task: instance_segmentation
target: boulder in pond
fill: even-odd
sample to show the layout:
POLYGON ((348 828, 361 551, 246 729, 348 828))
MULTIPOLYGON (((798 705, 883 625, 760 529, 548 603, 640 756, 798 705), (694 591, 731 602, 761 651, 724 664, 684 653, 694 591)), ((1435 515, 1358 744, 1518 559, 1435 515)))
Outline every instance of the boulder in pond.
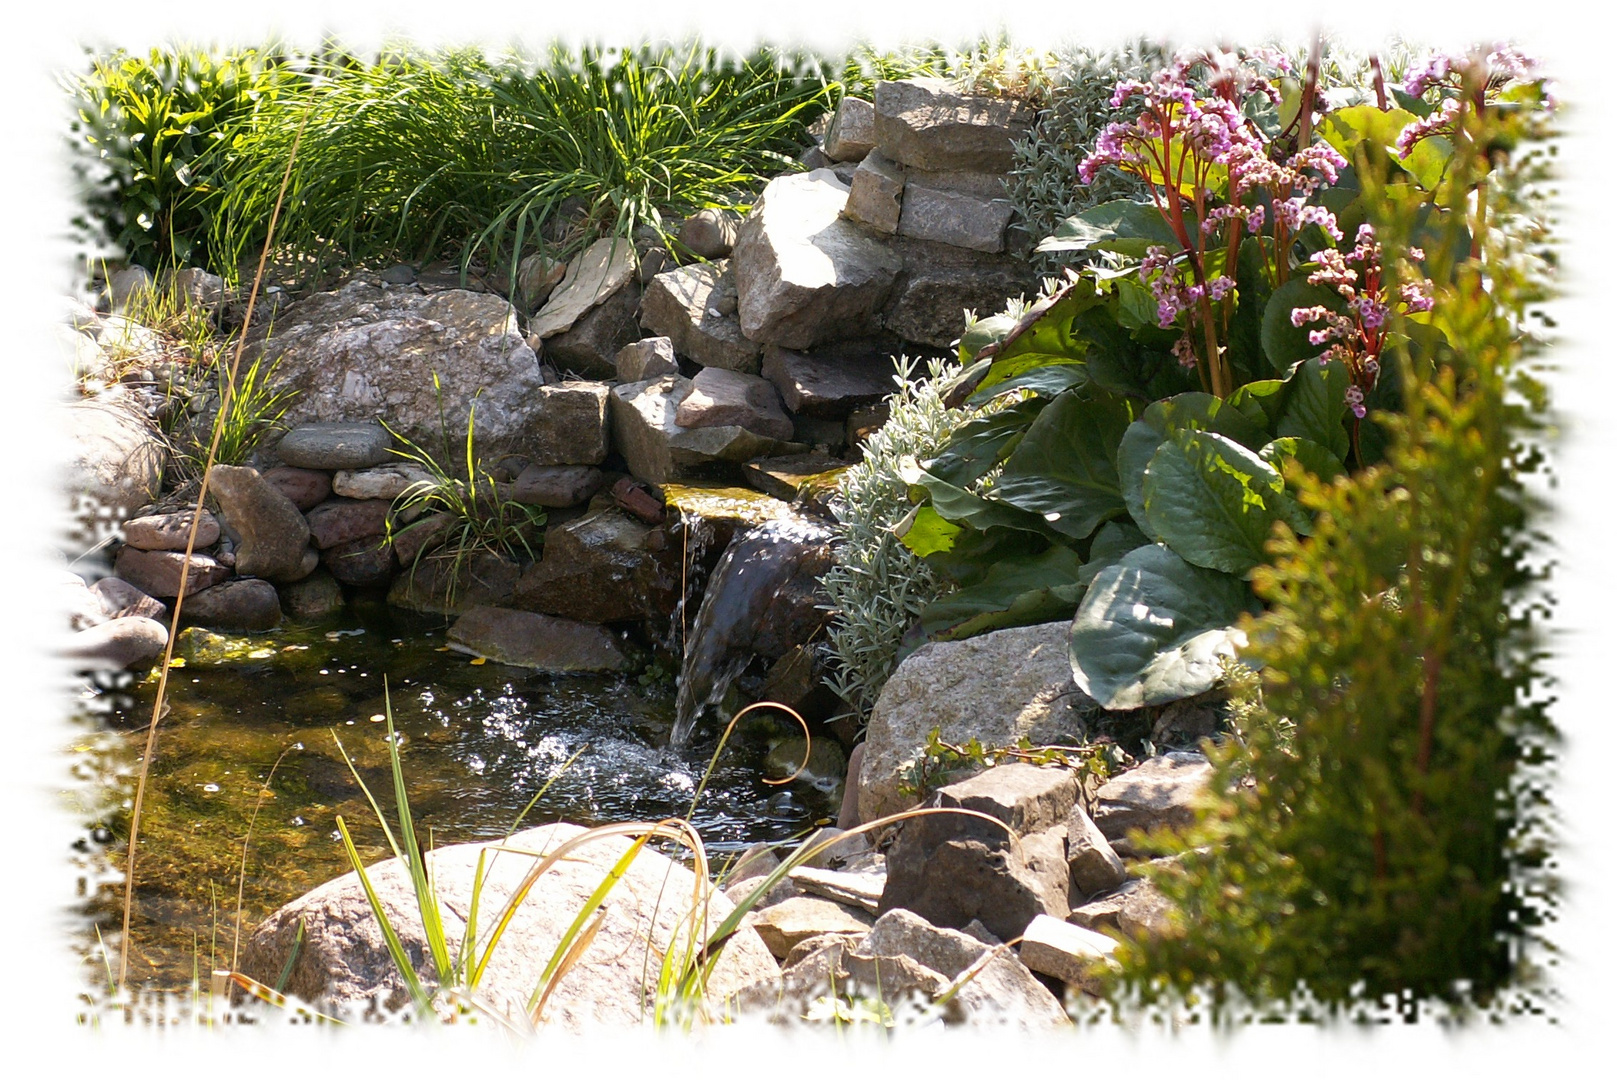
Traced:
MULTIPOLYGON (((696 882, 688 869, 648 847, 641 849, 609 896, 598 931, 548 1000, 541 1021, 573 1033, 643 1024, 663 954, 685 940, 696 882)), ((309 892, 266 918, 247 941, 240 967, 252 977, 273 985, 291 959, 285 992, 342 1012, 364 1014, 379 994, 384 1010, 407 1008, 408 994, 389 954, 380 927, 355 873, 349 873, 309 892), (303 944, 293 952, 301 923, 303 944)), ((520 1015, 568 926, 631 845, 627 838, 586 839, 537 878, 496 948, 477 994, 496 1014, 520 1015)), ((383 908, 411 956, 421 957, 428 981, 435 980, 408 874, 398 859, 389 859, 367 869, 383 908)), ((459 943, 482 844, 442 846, 429 854, 448 939, 459 943)), ((715 1005, 745 985, 778 976, 778 966, 754 933, 744 928, 723 946, 706 988, 715 1005)), ((536 862, 532 855, 488 851, 480 907, 492 921, 536 862)), ((522 852, 549 853, 585 833, 578 825, 558 824, 520 831, 499 845, 522 852)), ((704 909, 696 912, 699 939, 705 939, 733 909, 723 896, 703 887, 704 909)))
POLYGON ((424 555, 415 563, 405 563, 389 589, 387 601, 394 606, 432 614, 455 615, 479 605, 505 605, 512 599, 522 568, 510 559, 493 552, 479 550, 459 562, 446 550, 424 555))
POLYGON ((256 578, 239 578, 225 581, 187 597, 181 610, 186 621, 213 629, 243 632, 259 632, 274 629, 281 621, 281 605, 275 587, 267 581, 256 578))
POLYGON ((522 574, 511 603, 517 607, 559 617, 595 623, 668 618, 680 600, 679 552, 666 548, 652 552, 647 541, 653 530, 617 508, 608 508, 552 528, 547 532, 542 561, 530 565, 522 574))
POLYGON ((465 611, 449 629, 447 639, 450 648, 503 663, 550 672, 605 672, 626 670, 630 663, 615 636, 600 626, 526 611, 488 606, 474 606, 465 611))
POLYGON ((341 586, 328 572, 317 569, 302 580, 284 586, 278 590, 283 609, 290 618, 299 621, 316 621, 338 612, 343 608, 345 601, 341 586))
POLYGON ((168 640, 168 629, 156 620, 141 616, 129 616, 111 619, 73 634, 64 652, 79 667, 102 669, 146 668, 162 656, 168 640))

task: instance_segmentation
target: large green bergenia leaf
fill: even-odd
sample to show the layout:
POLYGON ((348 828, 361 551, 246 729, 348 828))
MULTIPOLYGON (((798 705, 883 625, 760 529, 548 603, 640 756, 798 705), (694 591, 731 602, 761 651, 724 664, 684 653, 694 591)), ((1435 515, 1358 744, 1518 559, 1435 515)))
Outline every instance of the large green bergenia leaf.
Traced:
POLYGON ((1334 110, 1322 119, 1317 130, 1323 139, 1349 161, 1353 160, 1353 150, 1367 139, 1382 146, 1391 147, 1406 126, 1417 119, 1414 114, 1399 108, 1382 110, 1367 104, 1334 110))
POLYGON ((1151 541, 1128 519, 1108 521, 1096 533, 1091 543, 1088 557, 1079 573, 1079 577, 1086 588, 1100 571, 1119 562, 1125 555, 1139 547, 1150 545, 1151 541))
POLYGON ((1145 469, 1159 446, 1173 433, 1193 429, 1212 430, 1256 450, 1270 440, 1266 431, 1249 416, 1216 397, 1199 391, 1190 391, 1152 403, 1126 431, 1118 446, 1116 460, 1121 492, 1131 517, 1144 528, 1146 524, 1143 490, 1145 469))
POLYGON ((1161 538, 1184 559, 1196 565, 1235 574, 1245 574, 1264 560, 1263 548, 1275 519, 1294 520, 1293 503, 1279 474, 1253 452, 1220 434, 1186 429, 1175 433, 1161 444, 1145 470, 1143 489, 1146 530, 1161 538))
POLYGON ((1016 362, 1027 362, 1027 368, 1021 373, 996 382, 985 388, 979 388, 967 401, 968 405, 979 406, 1003 394, 1024 390, 1045 398, 1052 398, 1065 391, 1082 385, 1090 379, 1087 366, 1083 361, 1060 358, 1044 359, 1040 362, 1032 362, 1034 357, 1042 357, 1041 353, 1031 356, 1017 356, 1016 362))
POLYGON ((1047 622, 1072 615, 1086 585, 1078 579, 1082 563, 1075 551, 1058 544, 1035 556, 996 563, 979 583, 932 602, 920 615, 921 627, 928 640, 955 640, 1006 627, 1047 622))
POLYGON ((1274 429, 1276 436, 1306 439, 1326 447, 1341 461, 1345 461, 1349 450, 1349 435, 1343 423, 1346 412, 1345 394, 1351 380, 1344 362, 1335 359, 1322 366, 1315 360, 1298 361, 1287 377, 1285 401, 1274 429))
POLYGON ((1233 576, 1189 564, 1161 544, 1135 549, 1096 576, 1075 613, 1071 639, 1071 658, 1076 684, 1106 709, 1129 709, 1169 702, 1211 689, 1220 678, 1220 656, 1234 656, 1242 641, 1231 625, 1253 604, 1246 584, 1233 576))
POLYGON ((1180 242, 1153 203, 1121 199, 1097 205, 1063 221, 1051 236, 1041 241, 1037 248, 1039 252, 1097 250, 1117 251, 1139 257, 1144 255, 1147 247, 1157 244, 1178 251, 1180 242))
POLYGON ((947 521, 970 526, 980 531, 1001 527, 1025 531, 1056 539, 1056 534, 1041 515, 1001 501, 982 497, 933 475, 912 462, 901 465, 900 476, 908 484, 921 486, 932 501, 932 505, 938 514, 947 521))
POLYGON ((1343 298, 1334 291, 1322 285, 1310 285, 1306 279, 1312 265, 1306 265, 1297 269, 1287 282, 1274 290, 1265 306, 1261 330, 1262 347, 1273 369, 1279 372, 1287 371, 1300 359, 1317 357, 1328 346, 1324 343, 1314 344, 1309 339, 1310 332, 1325 328, 1323 322, 1306 323, 1301 326, 1293 326, 1292 314, 1295 309, 1322 306, 1333 312, 1342 313, 1345 309, 1343 298))
POLYGON ((1125 512, 1115 461, 1116 447, 1133 418, 1133 406, 1125 399, 1100 392, 1074 391, 1059 396, 1041 412, 1008 459, 991 495, 995 500, 1038 514, 1054 531, 1078 540, 1088 536, 1104 521, 1125 512))
POLYGON ((958 427, 938 455, 925 464, 926 470, 934 476, 957 486, 968 486, 1009 455, 1046 403, 1040 400, 1029 400, 990 415, 976 418, 958 427))

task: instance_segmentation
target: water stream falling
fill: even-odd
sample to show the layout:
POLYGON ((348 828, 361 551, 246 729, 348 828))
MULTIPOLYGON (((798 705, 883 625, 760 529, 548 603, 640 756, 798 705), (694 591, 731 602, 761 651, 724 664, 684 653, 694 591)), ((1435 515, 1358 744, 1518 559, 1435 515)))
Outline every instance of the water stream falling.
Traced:
POLYGON ((831 531, 826 526, 802 517, 788 517, 761 523, 740 534, 729 545, 710 578, 685 648, 676 701, 676 719, 671 735, 671 746, 685 746, 704 712, 721 701, 727 689, 754 654, 777 657, 810 634, 821 616, 816 614, 813 596, 818 578, 829 568, 831 531))

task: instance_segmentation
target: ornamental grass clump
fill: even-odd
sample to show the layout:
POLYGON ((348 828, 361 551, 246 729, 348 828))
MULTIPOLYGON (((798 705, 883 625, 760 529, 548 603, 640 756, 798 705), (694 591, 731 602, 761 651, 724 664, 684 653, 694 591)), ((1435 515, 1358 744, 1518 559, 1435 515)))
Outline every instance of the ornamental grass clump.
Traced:
POLYGON ((223 151, 220 169, 232 178, 211 234, 226 275, 261 239, 259 228, 286 162, 293 131, 306 113, 311 117, 289 199, 283 243, 318 269, 388 260, 458 259, 463 269, 476 260, 514 280, 518 258, 543 244, 562 259, 604 234, 630 238, 642 224, 664 234, 686 214, 711 205, 745 210, 766 177, 791 166, 809 123, 834 101, 834 82, 819 62, 766 49, 737 59, 694 44, 619 50, 553 48, 539 63, 513 56, 494 61, 477 52, 390 51, 371 64, 344 58, 314 64, 278 96, 263 103, 223 151))

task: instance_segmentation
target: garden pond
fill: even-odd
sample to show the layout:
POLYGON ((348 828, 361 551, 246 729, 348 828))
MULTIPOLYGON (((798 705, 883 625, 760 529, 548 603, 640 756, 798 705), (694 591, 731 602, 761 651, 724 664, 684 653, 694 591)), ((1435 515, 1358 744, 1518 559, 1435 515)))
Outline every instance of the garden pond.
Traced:
MULTIPOLYGON (((737 727, 692 813, 692 801, 719 740, 717 724, 682 747, 669 746, 676 715, 674 680, 655 667, 624 676, 542 674, 449 650, 442 620, 386 606, 379 600, 352 603, 332 619, 247 637, 182 631, 142 813, 130 958, 132 981, 147 989, 179 990, 232 958, 239 903, 242 940, 267 913, 350 869, 334 823, 341 814, 367 864, 390 855, 385 838, 343 751, 392 822, 394 811, 385 719, 389 699, 417 831, 437 846, 504 837, 527 807, 524 826, 562 820, 584 825, 689 815, 716 864, 758 842, 786 841, 836 817, 844 762, 833 740, 815 738, 811 768, 784 784, 804 757, 802 731, 782 716, 753 713, 737 727)), ((156 673, 132 686, 86 693, 86 719, 97 728, 77 748, 87 768, 122 771, 125 800, 131 800, 157 684, 156 673)), ((104 844, 121 859, 130 810, 125 806, 83 807, 85 821, 101 821, 80 843, 87 853, 104 844)), ((121 887, 108 884, 93 893, 86 909, 110 951, 119 931, 121 887)))

